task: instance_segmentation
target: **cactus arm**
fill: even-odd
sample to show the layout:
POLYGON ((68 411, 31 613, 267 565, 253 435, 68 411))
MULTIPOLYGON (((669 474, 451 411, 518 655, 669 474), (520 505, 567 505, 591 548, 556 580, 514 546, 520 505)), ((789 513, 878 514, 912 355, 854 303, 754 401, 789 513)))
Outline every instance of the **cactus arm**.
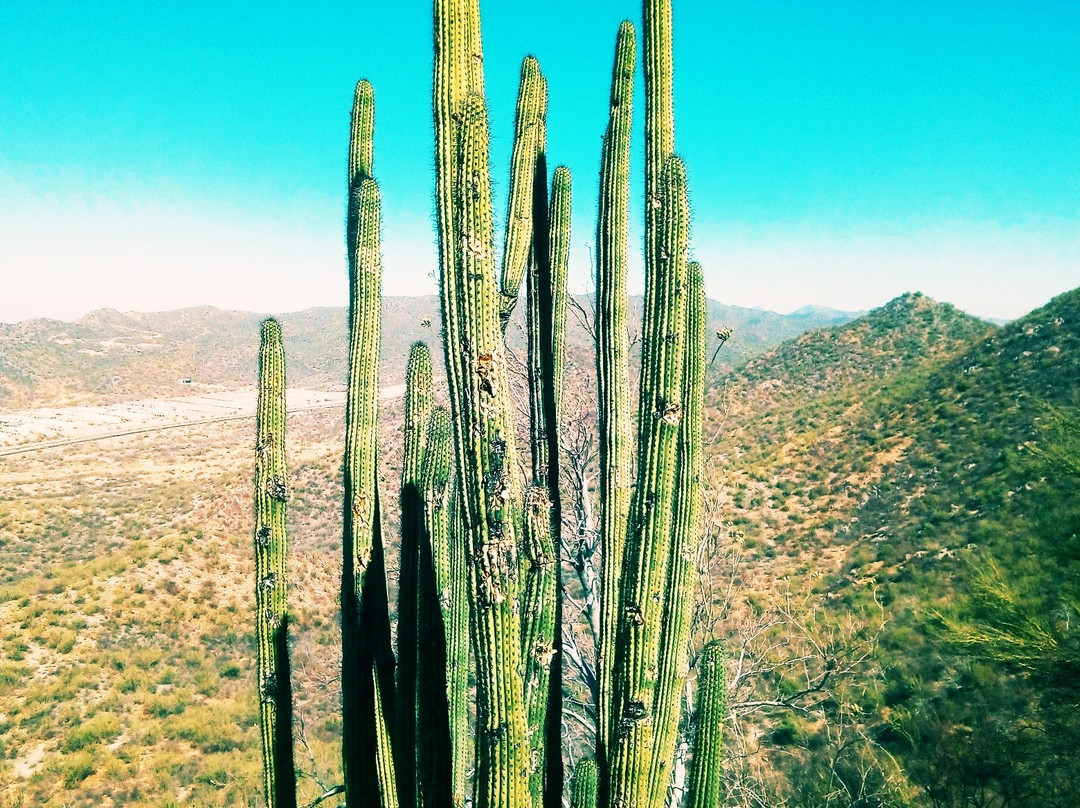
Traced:
POLYGON ((342 597, 343 766, 348 804, 389 808, 397 805, 395 779, 386 777, 392 769, 387 734, 392 726, 394 694, 393 669, 377 481, 378 448, 377 441, 378 366, 380 339, 381 274, 379 190, 373 179, 364 179, 355 190, 356 240, 350 262, 350 331, 344 479, 345 492, 342 597))
POLYGON ((430 760, 427 769, 448 782, 450 794, 432 791, 429 803, 436 805, 450 804, 457 808, 464 807, 468 767, 471 762, 472 743, 468 731, 469 615, 464 546, 460 532, 455 527, 457 496, 453 475, 453 435, 449 412, 444 407, 435 407, 430 414, 422 477, 424 533, 430 538, 429 551, 432 572, 431 591, 435 596, 433 619, 422 623, 421 647, 427 649, 418 690, 442 698, 441 710, 446 714, 440 726, 436 726, 439 704, 430 711, 433 718, 422 728, 421 737, 433 756, 438 753, 450 770, 437 769, 443 761, 430 760), (442 671, 430 669, 438 664, 442 654, 442 671), (442 724, 448 729, 448 737, 443 735, 442 724))
POLYGON ((448 585, 440 588, 440 592, 449 592, 450 612, 447 624, 448 640, 448 663, 454 665, 447 683, 449 701, 452 751, 452 800, 455 808, 465 808, 468 774, 476 759, 474 737, 469 730, 469 705, 475 700, 470 697, 470 676, 473 670, 470 665, 471 637, 475 599, 470 585, 471 579, 460 487, 452 477, 452 485, 449 542, 450 580, 448 585))
POLYGON ((575 771, 571 793, 570 808, 597 808, 597 785, 598 777, 597 766, 594 760, 587 758, 582 758, 578 763, 575 771))
POLYGON ((374 95, 372 85, 364 78, 356 84, 351 119, 350 143, 347 182, 350 188, 356 186, 365 179, 373 178, 374 95))
POLYGON ((706 311, 702 269, 699 263, 691 261, 688 265, 689 284, 686 299, 686 349, 684 355, 683 417, 679 426, 677 475, 670 563, 664 601, 664 617, 660 638, 655 713, 656 739, 650 774, 651 808, 665 808, 672 773, 670 763, 674 758, 681 708, 680 696, 687 676, 694 594, 696 583, 696 560, 702 527, 702 447, 706 311))
POLYGON ((667 159, 675 152, 673 94, 672 26, 672 0, 643 0, 643 54, 645 93, 645 146, 646 256, 647 271, 654 270, 659 259, 655 252, 658 203, 661 191, 662 175, 667 159))
POLYGON ((263 781, 266 803, 269 808, 296 808, 296 797, 292 737, 292 702, 288 647, 288 541, 286 527, 288 487, 285 448, 286 406, 285 359, 279 322, 267 318, 261 326, 256 427, 256 450, 254 484, 255 615, 256 619, 257 675, 263 757, 263 781))
POLYGON ((417 793, 423 794, 435 787, 429 776, 432 772, 419 771, 428 758, 418 741, 432 719, 420 705, 424 688, 422 679, 437 666, 424 664, 421 655, 438 651, 421 637, 426 622, 432 618, 423 611, 431 606, 428 598, 434 598, 437 609, 433 571, 429 571, 430 559, 429 538, 425 532, 422 475, 425 441, 432 404, 432 368, 430 351, 424 343, 416 342, 411 347, 407 364, 404 423, 404 447, 399 504, 401 524, 400 562, 397 625, 398 675, 397 680, 398 754, 399 796, 402 805, 419 805, 417 793))
POLYGON ((693 752, 688 788, 687 808, 720 808, 724 795, 723 759, 724 755, 724 727, 727 717, 727 691, 725 657, 723 647, 717 643, 705 648, 698 662, 698 684, 695 708, 693 752))
MULTIPOLYGON (((357 235, 359 187, 362 182, 373 177, 374 95, 372 85, 365 79, 361 79, 355 87, 351 119, 347 179, 346 247, 349 262, 353 261, 357 235)), ((350 272, 354 271, 350 264, 350 272)))
MULTIPOLYGON (((560 436, 566 348, 565 341, 568 294, 567 288, 571 225, 571 173, 564 165, 554 171, 549 216, 548 261, 541 276, 540 303, 544 316, 541 320, 542 343, 541 362, 545 377, 552 380, 543 399, 546 429, 548 471, 546 480, 551 501, 551 540, 554 550, 554 622, 545 725, 546 759, 544 808, 562 808, 564 773, 562 757, 562 706, 563 688, 562 647, 563 625, 562 582, 562 505, 560 489, 560 436)), ((541 204, 544 197, 537 195, 533 204, 541 204)), ((538 254, 543 245, 537 244, 538 254)))
POLYGON ((482 97, 469 96, 462 105, 458 138, 455 261, 441 266, 441 297, 446 334, 448 377, 455 436, 456 471, 462 493, 464 523, 470 548, 470 576, 475 598, 474 645, 477 668, 477 711, 479 736, 477 804, 481 808, 519 808, 528 804, 527 757, 518 597, 516 532, 521 518, 512 480, 516 453, 509 401, 505 353, 499 321, 499 293, 495 275, 486 112, 482 97))
POLYGON ((515 120, 515 131, 511 161, 511 171, 501 278, 500 322, 504 332, 517 302, 520 287, 529 260, 533 237, 533 185, 537 155, 544 149, 544 118, 546 114, 547 96, 546 82, 535 57, 527 56, 522 62, 515 120))
POLYGON ((661 258, 659 274, 645 278, 654 288, 654 308, 646 313, 643 340, 643 359, 639 408, 640 458, 638 484, 634 492, 624 560, 617 649, 618 695, 615 705, 619 715, 610 762, 611 789, 607 796, 611 805, 648 806, 648 780, 654 745, 656 669, 663 600, 669 559, 677 451, 678 426, 681 419, 683 356, 685 345, 685 291, 688 224, 685 171, 679 158, 672 156, 665 167, 657 218, 661 226, 656 252, 661 258))
POLYGON ((561 543, 561 501, 558 494, 559 418, 565 355, 566 281, 569 249, 571 177, 566 167, 557 168, 553 177, 550 209, 546 193, 546 161, 542 152, 536 163, 534 189, 535 238, 529 274, 527 306, 532 478, 526 497, 524 520, 526 567, 522 614, 527 728, 531 744, 531 789, 537 802, 546 794, 561 797, 561 755, 548 755, 549 749, 561 749, 561 675, 559 594, 559 550, 561 543))
POLYGON ((598 682, 598 723, 597 762, 603 771, 612 733, 612 700, 616 633, 622 560, 632 484, 633 434, 630 407, 629 343, 626 280, 629 203, 629 172, 634 72, 636 43, 633 24, 625 20, 620 26, 616 42, 610 98, 610 115, 602 151, 597 240, 596 306, 599 460, 600 543, 602 558, 598 682))

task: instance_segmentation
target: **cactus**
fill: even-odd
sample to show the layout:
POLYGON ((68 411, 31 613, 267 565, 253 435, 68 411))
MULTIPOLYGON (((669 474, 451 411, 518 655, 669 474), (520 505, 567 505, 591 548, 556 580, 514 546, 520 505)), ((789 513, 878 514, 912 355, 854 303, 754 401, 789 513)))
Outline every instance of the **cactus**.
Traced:
POLYGON ((532 479, 526 494, 524 521, 526 566, 522 606, 523 622, 522 651, 525 663, 526 722, 531 744, 531 791, 538 801, 546 793, 561 793, 561 755, 548 755, 549 748, 559 749, 559 724, 561 713, 561 617, 559 611, 561 524, 561 502, 558 489, 558 440, 565 353, 566 290, 569 252, 571 175, 565 166, 555 169, 549 209, 544 190, 546 162, 542 153, 537 161, 534 210, 536 214, 533 260, 530 264, 527 307, 532 479))
POLYGON ((448 380, 455 436, 456 460, 474 606, 474 645, 477 670, 478 769, 476 798, 479 808, 514 808, 528 804, 527 772, 528 768, 521 655, 521 624, 518 610, 517 537, 520 521, 519 495, 515 490, 516 449, 508 393, 507 371, 499 317, 493 248, 487 118, 482 96, 470 95, 463 99, 457 141, 455 234, 440 233, 454 244, 454 260, 441 266, 440 287, 444 321, 448 380))
MULTIPOLYGON (((450 751, 449 756, 451 803, 456 808, 463 808, 466 798, 467 772, 471 764, 473 750, 468 725, 469 627, 469 608, 464 540, 457 523, 460 512, 457 490, 452 474, 453 436, 449 412, 442 406, 432 410, 429 421, 422 479, 425 535, 429 537, 435 577, 433 589, 441 611, 440 629, 444 634, 435 633, 431 640, 421 642, 421 648, 437 647, 441 638, 445 648, 444 683, 428 682, 418 688, 437 694, 446 692, 450 751)), ((438 663, 425 656, 424 666, 438 663)))
POLYGON ((654 746, 656 669, 671 540, 671 522, 674 505, 678 428, 681 417, 683 362, 686 335, 684 302, 688 217, 684 168, 678 157, 671 157, 666 164, 658 201, 657 220, 661 227, 654 250, 661 259, 658 274, 646 278, 653 306, 645 311, 639 408, 640 459, 637 484, 632 501, 622 575, 616 670, 619 674, 615 704, 617 726, 609 761, 611 804, 648 805, 648 781, 654 746))
POLYGON ((699 540, 702 530, 702 449, 706 306, 701 264, 691 261, 688 265, 689 284, 686 299, 686 346, 684 361, 683 417, 679 424, 677 477, 670 563, 664 601, 665 618, 660 635, 655 717, 655 745, 650 774, 651 805, 655 808, 665 807, 672 774, 669 764, 674 758, 681 709, 680 696, 686 679, 690 646, 690 626, 693 616, 695 569, 699 540))
POLYGON ((724 725, 727 718, 727 690, 724 648, 717 643, 704 648, 698 662, 698 682, 694 723, 695 732, 689 781, 689 795, 688 808, 719 808, 724 797, 723 778, 723 745, 724 725))
MULTIPOLYGON (((372 175, 373 99, 370 85, 360 81, 355 91, 348 172, 349 338, 342 598, 343 763, 346 799, 354 808, 466 805, 467 768, 474 761, 477 808, 555 808, 562 801, 559 425, 564 366, 571 175, 563 166, 555 171, 548 200, 546 170, 546 83, 534 58, 522 62, 504 249, 499 263, 495 248, 478 0, 435 0, 434 106, 440 297, 450 409, 432 407, 430 352, 418 343, 409 355, 402 493, 402 559, 398 614, 399 677, 395 683, 383 550, 377 435, 380 286, 379 189, 372 175), (520 477, 504 333, 527 268, 531 470, 525 491, 520 477), (469 644, 476 665, 476 728, 469 735, 469 644)), ((600 612, 597 758, 580 763, 571 791, 573 808, 662 808, 679 717, 679 686, 685 676, 694 554, 700 514, 704 302, 700 265, 687 266, 688 210, 685 170, 673 151, 670 0, 644 0, 646 101, 646 297, 636 450, 630 408, 626 284, 629 154, 635 38, 631 23, 620 26, 612 74, 611 113, 604 140, 597 238, 597 325, 603 568, 600 612)), ((283 565, 280 603, 264 613, 279 616, 280 631, 260 637, 260 692, 288 693, 266 684, 288 673, 283 565)), ((263 520, 257 507, 258 590, 277 597, 271 566, 285 562, 258 555, 263 520)), ((267 749, 267 794, 292 775, 267 749)), ((282 741, 287 709, 276 703, 263 739, 282 741)), ((703 668, 699 714, 705 716, 711 686, 703 668)), ((712 799, 719 793, 697 784, 692 799, 712 799)), ((695 778, 712 757, 695 749, 695 778)), ((280 487, 262 485, 263 493, 284 495, 284 467, 280 487)))
POLYGON ((346 440, 344 466, 345 491, 342 590, 342 618, 343 766, 348 804, 397 808, 397 786, 389 731, 394 725, 394 668, 382 542, 381 511, 377 481, 377 418, 381 291, 380 204, 378 185, 371 177, 359 177, 371 168, 371 116, 362 82, 357 88, 359 119, 353 121, 349 165, 360 167, 352 180, 346 233, 354 238, 349 247, 350 302, 349 373, 346 409, 346 440))
POLYGON ((528 56, 523 60, 517 101, 505 237, 501 274, 501 287, 500 318, 504 332, 517 302, 520 287, 529 259, 533 238, 533 187, 537 156, 546 149, 545 121, 547 102, 547 87, 538 62, 534 57, 528 56))
POLYGON ((616 632, 623 551, 632 485, 633 430, 628 409, 630 405, 629 344, 626 283, 630 145, 635 55, 635 36, 633 24, 625 20, 620 26, 616 42, 610 101, 610 118, 603 142, 597 235, 596 307, 598 403, 601 573, 600 634, 598 641, 598 714, 597 761, 604 770, 612 732, 612 701, 616 632))
POLYGON ((255 613, 256 619, 257 672, 263 757, 263 784, 268 808, 295 808, 297 803, 294 773, 291 681, 288 650, 288 544, 286 521, 288 487, 285 451, 286 403, 285 359, 279 322, 268 318, 262 322, 259 363, 254 490, 255 613))
POLYGON ((434 698, 445 691, 445 639, 435 580, 434 560, 429 535, 425 530, 423 471, 426 438, 432 407, 432 368, 430 351, 424 343, 416 342, 410 349, 406 374, 404 445, 400 500, 401 531, 397 647, 398 654, 397 703, 399 726, 396 739, 400 802, 406 806, 446 802, 449 798, 449 759, 439 745, 446 742, 446 700, 434 698))
POLYGON ((597 766, 594 760, 585 757, 579 761, 575 770, 570 802, 570 808, 597 808, 597 787, 598 775, 597 766))

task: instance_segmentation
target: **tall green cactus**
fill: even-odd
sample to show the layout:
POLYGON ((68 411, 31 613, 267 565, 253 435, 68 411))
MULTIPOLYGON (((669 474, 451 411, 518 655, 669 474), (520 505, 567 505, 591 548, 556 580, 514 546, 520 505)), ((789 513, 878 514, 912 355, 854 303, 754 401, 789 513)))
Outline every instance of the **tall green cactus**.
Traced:
POLYGON ((664 808, 670 784, 681 710, 680 697, 687 676, 696 574, 696 560, 702 529, 703 398, 704 394, 706 307, 702 268, 699 262, 689 262, 688 267, 689 284, 686 299, 686 345, 684 360, 683 416, 679 425, 677 474, 670 563, 664 597, 665 618, 661 629, 654 716, 656 739, 650 774, 651 804, 653 808, 664 808))
POLYGON ((400 803, 407 806, 443 803, 449 800, 449 757, 442 745, 449 745, 446 724, 445 675, 445 638, 437 593, 431 539, 425 530, 425 493, 423 481, 425 446, 432 406, 432 367, 430 351, 423 342, 411 346, 406 373, 404 447, 400 497, 401 534, 397 634, 398 669, 397 686, 398 706, 397 765, 400 803))
POLYGON ((537 155, 546 149, 545 119, 547 107, 547 85, 536 59, 530 55, 523 60, 517 101, 505 237, 501 274, 500 320, 504 331, 517 302, 520 285, 525 275, 533 239, 533 187, 537 155))
POLYGON ((656 709, 657 662, 671 544, 671 520, 674 507, 679 424, 682 418, 685 317, 686 258, 688 226, 685 172, 678 157, 670 157, 666 165, 658 199, 657 221, 660 225, 655 251, 660 258, 657 274, 647 277, 647 284, 653 286, 652 307, 645 312, 639 410, 640 460, 637 485, 633 497, 624 561, 616 670, 620 673, 615 704, 618 725, 610 754, 611 804, 648 805, 648 779, 653 756, 656 709))
POLYGON ((589 758, 582 758, 578 763, 575 771, 571 793, 570 808, 597 808, 597 797, 598 773, 597 766, 594 760, 589 758))
POLYGON ((254 488, 255 613, 256 620, 257 672, 263 757, 263 783, 268 808, 295 808, 297 803, 294 772, 291 681, 288 648, 288 541, 286 527, 288 487, 285 450, 286 404, 285 360, 280 324, 269 318, 262 322, 259 361, 254 488))
POLYGON ((633 477, 633 431, 629 410, 631 400, 626 286, 629 203, 629 171, 635 53, 635 34, 633 24, 625 20, 620 26, 616 42, 610 99, 610 116, 603 143, 596 245, 596 309, 598 402, 601 577, 600 619, 601 632, 598 641, 598 718, 597 759, 603 770, 611 744, 613 683, 622 562, 633 477))
MULTIPOLYGON (((394 662, 387 598, 378 481, 378 370, 380 341, 381 269, 379 188, 373 179, 361 176, 371 168, 372 116, 367 99, 353 103, 361 118, 353 121, 349 165, 361 167, 351 178, 346 233, 355 239, 348 245, 350 293, 349 379, 346 406, 346 439, 344 465, 345 492, 342 591, 342 671, 343 727, 342 751, 347 799, 351 806, 396 808, 398 801, 390 734, 394 725, 394 662)), ((370 95, 361 82, 357 89, 357 97, 370 95)))
MULTIPOLYGON (((531 744, 531 790, 538 801, 548 792, 561 792, 561 756, 548 754, 552 747, 558 749, 561 689, 560 619, 559 610, 561 523, 561 502, 558 489, 558 441, 565 358, 565 332, 570 225, 571 179, 569 170, 561 165, 553 174, 550 207, 541 184, 536 189, 535 211, 539 212, 529 272, 527 307, 531 450, 531 482, 526 493, 523 544, 528 563, 522 600, 523 629, 522 646, 525 668, 526 721, 531 744)), ((536 183, 546 183, 546 162, 541 152, 536 168, 536 183)))
MULTIPOLYGON (((453 436, 450 414, 443 406, 432 409, 429 421, 422 479, 425 535, 429 537, 435 577, 434 587, 441 613, 440 629, 445 650, 443 684, 430 680, 417 687, 437 695, 445 691, 448 715, 450 802, 456 808, 465 808, 467 775, 472 762, 473 745, 468 725, 469 631, 468 575, 463 534, 457 523, 460 515, 459 497, 453 476, 453 436)), ((440 636, 437 632, 432 638, 421 642, 421 648, 436 648, 437 657, 440 636)), ((424 666, 438 665, 438 660, 425 655, 424 666)), ((434 677, 438 671, 427 671, 428 677, 434 677)), ((438 728, 429 728, 428 732, 435 732, 438 728)))
POLYGON ((462 509, 474 598, 474 643, 477 672, 478 765, 476 802, 480 808, 516 808, 529 803, 527 777, 528 765, 521 650, 521 618, 518 608, 517 537, 520 521, 520 494, 513 489, 516 452, 508 389, 506 359, 499 319, 499 294, 495 276, 487 120, 483 97, 471 94, 463 99, 457 140, 455 233, 440 235, 455 245, 454 260, 441 266, 440 279, 451 408, 455 432, 456 470, 462 495, 462 509))
POLYGON ((724 756, 724 728, 727 718, 727 690, 725 656, 722 645, 717 643, 706 647, 702 652, 698 662, 698 683, 695 705, 693 753, 690 772, 688 808, 719 808, 724 798, 723 760, 724 756))

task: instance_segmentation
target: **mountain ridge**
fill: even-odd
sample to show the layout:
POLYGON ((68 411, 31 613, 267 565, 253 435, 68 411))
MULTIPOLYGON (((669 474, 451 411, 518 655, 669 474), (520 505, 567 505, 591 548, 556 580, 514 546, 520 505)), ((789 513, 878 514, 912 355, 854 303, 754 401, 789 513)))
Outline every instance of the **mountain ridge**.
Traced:
MULTIPOLYGON (((72 322, 41 318, 0 325, 0 412, 48 405, 113 403, 127 399, 177 396, 191 391, 186 379, 198 389, 254 386, 259 323, 267 314, 198 306, 163 312, 125 312, 100 308, 72 322)), ((343 389, 346 369, 347 311, 342 307, 312 307, 275 316, 282 322, 289 362, 290 383, 330 390, 343 389)), ((834 323, 843 313, 812 314, 795 317, 709 302, 710 328, 729 327, 734 332, 722 358, 722 367, 727 368, 809 328, 834 323)), ((437 296, 383 297, 382 373, 385 384, 401 382, 410 343, 424 339, 439 353, 439 310, 437 296)), ((569 350, 583 361, 591 341, 586 324, 572 311, 567 332, 569 350)), ((641 297, 631 298, 631 329, 640 328, 641 297)), ((524 347, 520 331, 512 322, 509 339, 513 348, 524 347)), ((577 295, 579 309, 591 315, 591 299, 577 295)))

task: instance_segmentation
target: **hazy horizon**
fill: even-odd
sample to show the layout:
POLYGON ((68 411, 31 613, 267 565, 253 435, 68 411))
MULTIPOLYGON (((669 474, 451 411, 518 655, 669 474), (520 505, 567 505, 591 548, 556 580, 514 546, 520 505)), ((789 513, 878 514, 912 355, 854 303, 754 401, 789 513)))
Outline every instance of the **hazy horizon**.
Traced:
MULTIPOLYGON (((431 21, 428 7, 398 6, 296 10, 231 0, 200 16, 179 7, 102 7, 14 0, 0 9, 0 46, 8 56, 0 89, 0 226, 1 322, 45 316, 69 320, 101 307, 150 312, 203 304, 257 312, 345 304, 344 170, 352 87, 360 76, 372 80, 376 97, 375 173, 383 190, 384 289, 388 295, 434 292, 433 170, 430 107, 431 21), (356 47, 357 30, 380 31, 356 47)), ((983 318, 1013 319, 1080 283, 1080 69, 1072 33, 1080 29, 1080 5, 975 4, 718 4, 685 0, 674 11, 677 147, 688 167, 693 212, 692 254, 704 264, 708 295, 729 304, 785 312, 811 304, 858 312, 915 289, 983 318)), ((519 65, 525 53, 536 53, 549 81, 548 162, 568 164, 574 173, 571 288, 588 287, 601 133, 605 127, 614 33, 622 16, 639 17, 635 3, 551 1, 549 17, 575 25, 523 25, 514 3, 485 3, 483 24, 497 218, 502 219, 519 65)), ((641 187, 632 181, 631 286, 641 289, 641 187)), ((638 178, 642 162, 641 71, 639 58, 632 172, 638 178)))

